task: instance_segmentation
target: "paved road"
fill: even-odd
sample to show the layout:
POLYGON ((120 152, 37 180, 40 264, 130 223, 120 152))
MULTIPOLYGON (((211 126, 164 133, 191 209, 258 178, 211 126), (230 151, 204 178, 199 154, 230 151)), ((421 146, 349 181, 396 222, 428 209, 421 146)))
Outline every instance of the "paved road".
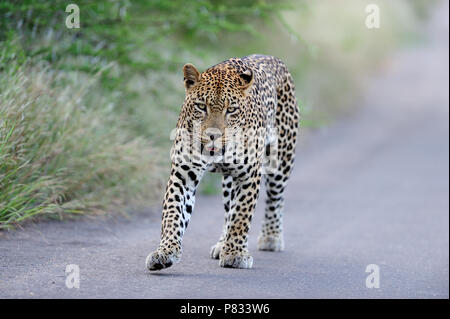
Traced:
POLYGON ((250 270, 223 269, 218 267, 218 261, 209 258, 209 248, 218 239, 222 221, 221 200, 216 197, 203 197, 199 199, 184 241, 184 255, 181 263, 162 272, 150 273, 144 267, 145 256, 157 247, 160 227, 158 214, 150 211, 124 218, 40 223, 12 233, 3 233, 0 239, 0 298, 56 297, 71 298, 81 297, 96 298, 116 297, 133 298, 374 298, 449 298, 449 148, 448 67, 448 7, 439 13, 447 25, 432 25, 434 35, 427 46, 401 53, 394 57, 383 74, 368 82, 364 105, 359 112, 320 133, 312 134, 299 145, 295 172, 288 189, 285 217, 286 251, 281 253, 260 252, 256 250, 256 240, 264 205, 258 206, 251 233, 250 248, 254 258, 254 268, 250 270), (80 289, 68 289, 65 285, 65 269, 67 264, 77 264, 80 268, 80 289), (378 264, 381 273, 379 290, 365 287, 367 264, 378 264))

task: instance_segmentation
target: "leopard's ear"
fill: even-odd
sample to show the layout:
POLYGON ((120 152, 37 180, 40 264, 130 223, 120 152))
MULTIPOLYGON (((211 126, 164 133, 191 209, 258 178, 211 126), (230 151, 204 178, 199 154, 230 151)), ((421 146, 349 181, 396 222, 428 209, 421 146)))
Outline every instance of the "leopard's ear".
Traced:
POLYGON ((187 90, 193 86, 199 81, 200 75, 200 74, 194 65, 193 65, 189 63, 184 65, 183 69, 184 77, 184 82, 186 90, 187 90))
POLYGON ((240 88, 245 92, 250 88, 254 81, 253 71, 250 69, 248 69, 239 74, 240 79, 240 88))

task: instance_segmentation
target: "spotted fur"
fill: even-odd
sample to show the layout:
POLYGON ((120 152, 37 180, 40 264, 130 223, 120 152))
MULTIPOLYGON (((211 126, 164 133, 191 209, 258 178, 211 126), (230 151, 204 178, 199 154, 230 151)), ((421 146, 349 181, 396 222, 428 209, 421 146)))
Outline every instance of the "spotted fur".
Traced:
POLYGON ((181 242, 194 208, 196 189, 205 171, 209 170, 222 173, 223 200, 225 211, 225 220, 222 233, 216 245, 212 246, 210 256, 218 260, 221 267, 252 268, 253 260, 248 251, 248 233, 258 197, 263 173, 264 154, 272 152, 269 131, 274 128, 279 132, 276 137, 277 147, 275 151, 276 163, 264 176, 267 195, 264 221, 258 240, 258 250, 280 251, 284 248, 282 219, 286 184, 293 167, 299 119, 299 113, 294 88, 293 80, 284 63, 273 56, 253 55, 242 58, 232 58, 214 66, 201 73, 190 63, 183 67, 186 94, 177 125, 177 129, 183 129, 183 133, 176 136, 172 153, 181 157, 181 161, 172 160, 172 167, 163 203, 161 237, 159 248, 147 257, 146 263, 147 269, 154 270, 166 268, 179 261, 182 253, 181 242), (246 147, 233 151, 232 155, 241 155, 241 160, 221 161, 213 160, 224 154, 226 146, 239 129, 250 130, 257 132, 246 138, 246 147), (188 136, 192 143, 198 143, 201 147, 200 152, 191 152, 189 156, 185 156, 185 146, 180 147, 183 134, 188 136))

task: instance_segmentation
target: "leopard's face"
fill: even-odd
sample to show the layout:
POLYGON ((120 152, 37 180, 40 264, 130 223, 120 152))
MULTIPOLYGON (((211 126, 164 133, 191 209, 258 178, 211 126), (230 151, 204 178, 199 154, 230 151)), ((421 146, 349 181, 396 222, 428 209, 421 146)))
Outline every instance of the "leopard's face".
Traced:
POLYGON ((192 135, 193 140, 200 143, 202 152, 212 155, 225 151, 226 144, 230 141, 232 136, 242 131, 246 121, 245 109, 247 92, 253 81, 252 74, 250 70, 244 74, 238 72, 234 69, 214 67, 201 74, 191 65, 187 65, 184 69, 185 76, 186 96, 181 112, 184 118, 183 127, 189 131, 192 135))

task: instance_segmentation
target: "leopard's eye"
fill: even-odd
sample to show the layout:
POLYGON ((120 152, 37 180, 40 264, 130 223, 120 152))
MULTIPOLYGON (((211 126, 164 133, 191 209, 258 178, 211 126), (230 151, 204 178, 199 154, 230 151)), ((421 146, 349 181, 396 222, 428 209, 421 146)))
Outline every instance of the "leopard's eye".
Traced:
POLYGON ((206 111, 207 109, 206 104, 199 102, 195 102, 194 104, 196 108, 202 111, 206 111))
POLYGON ((227 113, 230 114, 236 112, 236 110, 239 108, 232 106, 231 106, 227 108, 227 113))

